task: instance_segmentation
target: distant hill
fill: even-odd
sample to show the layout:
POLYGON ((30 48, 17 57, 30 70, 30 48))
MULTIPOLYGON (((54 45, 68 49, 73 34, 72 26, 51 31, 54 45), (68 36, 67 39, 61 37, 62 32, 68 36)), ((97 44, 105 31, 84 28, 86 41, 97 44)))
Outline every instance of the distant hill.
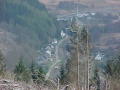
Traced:
POLYGON ((54 38, 57 32, 57 23, 55 19, 47 12, 46 7, 42 4, 37 1, 39 0, 0 0, 0 48, 4 53, 7 59, 7 64, 9 61, 9 67, 13 67, 18 60, 21 56, 24 58, 26 63, 27 63, 33 59, 35 59, 36 51, 38 49, 42 47, 48 43, 52 38, 54 38))
POLYGON ((76 3, 72 1, 67 2, 69 1, 61 1, 56 8, 58 9, 65 10, 71 10, 76 9, 77 5, 79 9, 80 8, 83 8, 81 9, 87 8, 89 7, 83 4, 80 4, 76 2, 76 3))
MULTIPOLYGON (((104 6, 105 4, 108 5, 112 4, 113 5, 120 5, 120 1, 118 0, 79 0, 80 3, 89 4, 95 4, 100 6, 101 5, 102 7, 102 3, 104 6)), ((57 5, 61 2, 65 1, 66 3, 66 1, 69 2, 69 1, 72 2, 70 1, 78 2, 78 0, 40 0, 38 1, 45 3, 43 4, 49 5, 53 3, 55 5, 56 4, 57 5)))
MULTIPOLYGON (((112 9, 111 13, 113 10, 114 12, 114 7, 115 9, 115 10, 119 10, 118 7, 120 7, 120 1, 119 0, 39 0, 39 1, 44 3, 49 10, 53 10, 53 12, 56 8, 57 7, 58 7, 61 2, 67 2, 68 4, 66 4, 66 7, 70 5, 69 4, 69 2, 73 2, 87 6, 88 7, 90 7, 87 9, 95 9, 97 11, 105 11, 107 9, 108 11, 108 8, 112 9), (79 1, 79 3, 77 2, 79 1)), ((59 12, 62 12, 60 9, 59 12)), ((56 12, 58 12, 57 9, 56 12)))

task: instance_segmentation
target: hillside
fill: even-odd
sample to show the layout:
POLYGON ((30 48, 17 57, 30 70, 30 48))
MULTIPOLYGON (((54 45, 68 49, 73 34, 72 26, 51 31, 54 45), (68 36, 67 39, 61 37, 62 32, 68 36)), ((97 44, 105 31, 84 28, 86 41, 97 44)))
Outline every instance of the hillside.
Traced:
POLYGON ((43 4, 50 5, 51 4, 52 6, 52 3, 55 5, 59 4, 61 2, 66 1, 64 2, 69 1, 67 2, 71 1, 70 2, 72 1, 77 2, 79 1, 79 2, 87 5, 96 4, 96 6, 99 5, 97 6, 110 5, 120 5, 120 1, 118 0, 56 0, 58 1, 54 0, 40 0, 38 1, 45 3, 43 4))
POLYGON ((37 1, 38 0, 0 0, 0 39, 0 47, 5 55, 7 59, 7 63, 9 63, 8 67, 13 67, 18 60, 21 56, 24 58, 26 63, 27 63, 33 59, 35 59, 36 51, 37 50, 42 47, 49 42, 52 38, 56 36, 57 29, 56 26, 56 22, 54 18, 48 13, 45 6, 37 1))
POLYGON ((44 3, 49 10, 58 14, 62 13, 63 14, 74 12, 75 6, 77 3, 79 6, 80 12, 86 12, 84 11, 88 12, 93 11, 100 12, 105 12, 103 13, 108 12, 114 13, 112 12, 116 13, 115 12, 117 13, 120 12, 119 7, 120 9, 120 1, 118 0, 39 0, 39 1, 44 3), (64 10, 60 8, 57 7, 62 3, 65 3, 62 5, 63 7, 66 2, 67 4, 64 6, 67 7, 67 8, 70 7, 69 9, 71 9, 71 11, 69 10, 68 12, 68 9, 64 8, 64 10), (74 4, 70 5, 72 4, 68 4, 72 2, 74 4), (89 8, 83 8, 83 6, 87 7, 89 8), (73 7, 74 5, 74 9, 73 7))

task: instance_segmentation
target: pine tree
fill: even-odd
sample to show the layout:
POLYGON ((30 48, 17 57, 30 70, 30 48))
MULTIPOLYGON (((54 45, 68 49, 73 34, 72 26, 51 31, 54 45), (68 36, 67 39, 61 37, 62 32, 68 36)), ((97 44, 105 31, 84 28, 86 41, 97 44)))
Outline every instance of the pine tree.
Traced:
POLYGON ((109 84, 109 89, 112 90, 119 90, 120 88, 119 84, 120 82, 120 56, 116 56, 118 57, 115 57, 110 60, 108 60, 106 65, 104 74, 105 74, 107 81, 108 86, 109 84))
POLYGON ((14 72, 14 73, 19 74, 23 73, 24 72, 26 68, 23 62, 23 59, 20 59, 20 60, 16 66, 14 72))
POLYGON ((32 61, 30 68, 31 74, 32 79, 34 83, 36 82, 37 78, 36 67, 34 62, 32 61))
POLYGON ((40 66, 37 71, 37 84, 41 84, 45 82, 45 74, 42 68, 40 66))
POLYGON ((32 75, 35 71, 36 67, 34 61, 32 61, 30 68, 32 75))
POLYGON ((100 78, 98 73, 98 69, 96 68, 94 72, 94 80, 96 84, 97 88, 97 90, 100 90, 100 78))
POLYGON ((15 75, 15 79, 18 81, 25 81, 27 84, 31 79, 30 72, 26 67, 23 62, 23 59, 21 57, 20 60, 16 66, 14 71, 15 75))
POLYGON ((65 83, 66 74, 64 66, 61 66, 60 71, 60 75, 59 80, 60 78, 60 83, 63 84, 65 83))
POLYGON ((31 75, 32 79, 35 84, 43 84, 45 81, 45 74, 42 68, 41 67, 37 67, 35 63, 34 62, 33 60, 30 67, 31 75))
POLYGON ((2 53, 0 49, 0 75, 4 75, 4 74, 6 70, 6 67, 5 60, 6 62, 5 58, 2 53))

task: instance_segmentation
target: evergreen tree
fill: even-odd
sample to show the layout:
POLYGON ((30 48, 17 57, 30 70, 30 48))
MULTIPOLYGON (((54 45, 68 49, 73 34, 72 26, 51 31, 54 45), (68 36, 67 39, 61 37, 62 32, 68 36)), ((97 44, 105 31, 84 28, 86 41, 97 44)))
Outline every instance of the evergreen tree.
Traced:
POLYGON ((41 82, 41 84, 45 82, 45 74, 42 68, 40 66, 37 72, 37 78, 38 76, 37 80, 37 84, 40 84, 41 82))
POLYGON ((31 72, 31 76, 34 83, 37 84, 43 84, 45 80, 45 74, 42 68, 41 67, 37 67, 33 61, 32 62, 30 68, 31 72))
POLYGON ((115 57, 110 60, 109 59, 106 63, 105 69, 104 67, 104 72, 103 72, 106 77, 107 85, 108 86, 110 87, 106 87, 110 89, 108 90, 119 90, 120 88, 120 84, 119 86, 120 80, 120 55, 116 57, 115 57))
POLYGON ((66 75, 65 68, 62 66, 61 65, 60 71, 60 75, 59 80, 60 78, 60 83, 62 84, 66 83, 63 81, 65 81, 66 75))
POLYGON ((37 70, 34 62, 32 61, 30 68, 31 74, 32 79, 34 83, 36 82, 37 78, 37 74, 36 70, 37 70))
POLYGON ((23 81, 27 83, 31 81, 31 74, 29 70, 30 69, 26 69, 22 74, 22 81, 23 81))
POLYGON ((24 72, 26 68, 24 64, 22 59, 20 59, 20 60, 16 66, 14 72, 14 73, 19 74, 23 73, 24 72))
POLYGON ((100 90, 100 78, 98 73, 98 69, 96 68, 94 72, 94 80, 97 87, 97 90, 100 90))
POLYGON ((5 58, 2 53, 0 49, 0 75, 4 75, 4 74, 6 70, 6 67, 5 60, 6 62, 5 58))
POLYGON ((21 57, 20 60, 16 66, 14 71, 15 75, 15 79, 18 81, 25 81, 27 84, 31 79, 30 72, 26 67, 23 62, 23 59, 21 57))
POLYGON ((105 74, 110 77, 114 79, 118 79, 117 80, 119 79, 120 81, 120 76, 119 78, 120 72, 120 56, 116 56, 118 57, 113 58, 110 60, 108 60, 105 68, 105 74))
POLYGON ((34 61, 32 61, 30 68, 31 73, 34 74, 36 67, 34 61))

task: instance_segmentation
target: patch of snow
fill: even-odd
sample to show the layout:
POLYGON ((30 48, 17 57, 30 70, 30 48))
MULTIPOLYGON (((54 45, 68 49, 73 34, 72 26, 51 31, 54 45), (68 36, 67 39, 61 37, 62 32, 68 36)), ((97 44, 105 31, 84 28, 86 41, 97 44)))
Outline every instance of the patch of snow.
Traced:
POLYGON ((59 67, 57 66, 55 66, 55 69, 59 69, 59 67))
POLYGON ((83 15, 79 14, 78 17, 80 18, 85 17, 83 15))
POLYGON ((61 36, 63 39, 66 35, 62 30, 61 32, 61 36))
POLYGON ((95 60, 101 61, 103 58, 105 56, 100 53, 98 53, 95 58, 95 60))
POLYGON ((52 43, 53 44, 57 44, 58 43, 57 39, 54 39, 52 43))
POLYGON ((91 13, 92 16, 96 15, 96 13, 91 13))
POLYGON ((50 46, 48 46, 44 49, 48 50, 51 50, 50 46))
POLYGON ((89 16, 89 14, 88 13, 84 13, 83 16, 89 16))
POLYGON ((51 52, 52 51, 48 50, 45 52, 51 56, 51 52))

